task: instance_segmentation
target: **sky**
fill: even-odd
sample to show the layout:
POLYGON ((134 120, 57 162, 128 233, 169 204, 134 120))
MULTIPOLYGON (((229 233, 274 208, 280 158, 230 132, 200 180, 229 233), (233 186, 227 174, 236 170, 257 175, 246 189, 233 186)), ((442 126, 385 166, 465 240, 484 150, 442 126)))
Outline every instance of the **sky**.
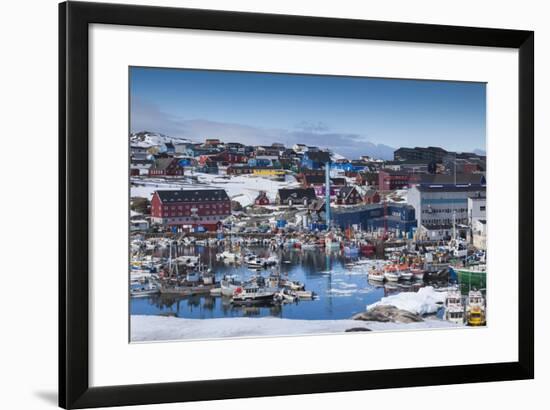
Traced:
POLYGON ((130 72, 130 132, 147 131, 158 132, 174 137, 182 137, 200 141, 206 138, 219 138, 224 141, 263 145, 280 142, 290 145, 301 143, 328 148, 342 155, 356 157, 363 154, 386 157, 391 155, 392 150, 404 146, 440 146, 448 150, 459 151, 485 150, 486 116, 486 91, 484 83, 475 83, 332 76, 258 73, 226 71, 131 67, 130 72))

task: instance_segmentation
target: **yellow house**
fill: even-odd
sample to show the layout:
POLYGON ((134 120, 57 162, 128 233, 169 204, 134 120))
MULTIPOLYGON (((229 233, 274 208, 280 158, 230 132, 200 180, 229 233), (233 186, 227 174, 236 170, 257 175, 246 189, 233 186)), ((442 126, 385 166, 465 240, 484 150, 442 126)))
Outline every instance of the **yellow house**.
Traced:
POLYGON ((282 169, 266 168, 254 168, 253 171, 253 175, 255 175, 263 177, 269 177, 284 178, 286 172, 282 169))

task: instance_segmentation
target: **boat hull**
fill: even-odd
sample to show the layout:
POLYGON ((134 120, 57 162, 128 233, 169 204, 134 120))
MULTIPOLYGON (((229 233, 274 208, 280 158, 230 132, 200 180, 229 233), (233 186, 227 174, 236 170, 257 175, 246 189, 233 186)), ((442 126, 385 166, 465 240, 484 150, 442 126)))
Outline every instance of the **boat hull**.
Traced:
POLYGON ((455 269, 459 283, 464 287, 470 288, 485 289, 486 287, 486 271, 476 271, 465 269, 455 268, 455 269))

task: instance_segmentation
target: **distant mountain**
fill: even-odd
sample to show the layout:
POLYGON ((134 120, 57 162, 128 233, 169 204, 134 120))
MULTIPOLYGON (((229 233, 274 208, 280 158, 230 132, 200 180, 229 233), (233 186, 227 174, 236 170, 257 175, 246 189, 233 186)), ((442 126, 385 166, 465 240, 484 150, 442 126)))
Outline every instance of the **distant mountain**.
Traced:
POLYGON ((486 156, 486 151, 482 149, 474 149, 473 152, 474 153, 478 155, 486 156))
POLYGON ((393 160, 395 148, 382 144, 376 144, 369 142, 358 144, 358 151, 360 150, 362 153, 362 155, 368 155, 373 158, 378 159, 389 160, 393 160))
POLYGON ((190 140, 185 138, 175 137, 171 137, 160 133, 145 131, 141 131, 139 132, 130 134, 130 144, 134 146, 138 146, 147 148, 153 146, 161 145, 167 143, 180 143, 193 142, 190 140))

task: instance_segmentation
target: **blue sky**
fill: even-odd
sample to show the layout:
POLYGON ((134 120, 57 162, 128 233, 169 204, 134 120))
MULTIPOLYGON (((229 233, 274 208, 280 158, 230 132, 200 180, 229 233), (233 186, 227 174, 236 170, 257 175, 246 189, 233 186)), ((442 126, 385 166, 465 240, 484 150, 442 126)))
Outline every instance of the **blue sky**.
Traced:
POLYGON ((160 132, 175 137, 185 137, 198 140, 211 137, 247 143, 268 144, 275 142, 290 144, 298 142, 330 148, 349 157, 361 150, 367 151, 385 147, 437 145, 449 150, 468 151, 485 148, 485 84, 475 83, 406 80, 352 77, 276 74, 174 69, 142 68, 133 67, 130 72, 131 132, 144 130, 160 132))

